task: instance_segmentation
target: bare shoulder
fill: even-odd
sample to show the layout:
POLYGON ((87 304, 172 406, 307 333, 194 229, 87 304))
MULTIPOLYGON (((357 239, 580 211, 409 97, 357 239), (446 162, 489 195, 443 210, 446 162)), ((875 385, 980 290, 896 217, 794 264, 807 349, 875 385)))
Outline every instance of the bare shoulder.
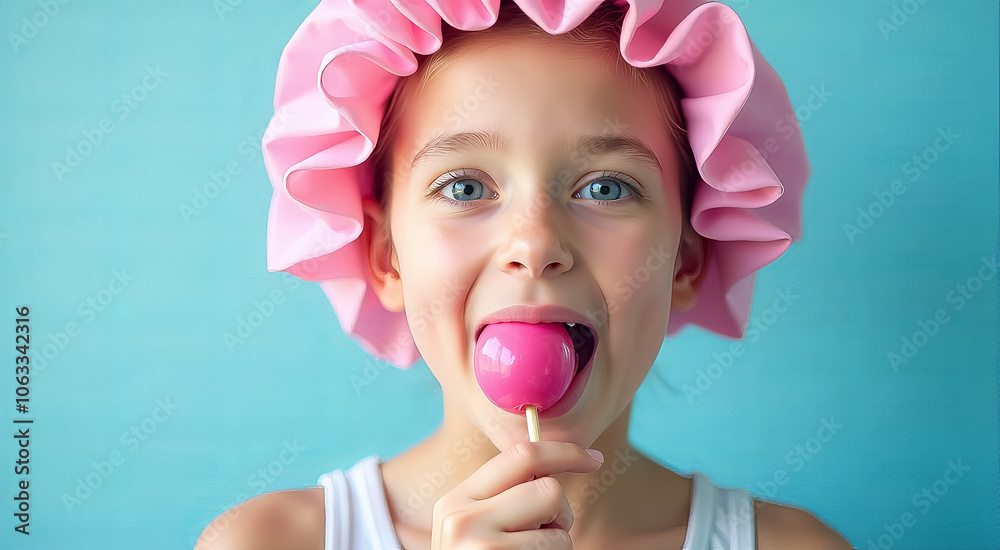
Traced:
POLYGON ((323 550, 325 542, 325 501, 322 486, 305 489, 266 493, 245 501, 229 509, 208 525, 201 535, 194 550, 267 550, 274 549, 303 550, 323 550))
POLYGON ((795 550, 806 548, 817 550, 853 550, 851 544, 836 531, 808 512, 800 509, 763 501, 755 501, 755 517, 757 537, 757 549, 762 550, 795 550))

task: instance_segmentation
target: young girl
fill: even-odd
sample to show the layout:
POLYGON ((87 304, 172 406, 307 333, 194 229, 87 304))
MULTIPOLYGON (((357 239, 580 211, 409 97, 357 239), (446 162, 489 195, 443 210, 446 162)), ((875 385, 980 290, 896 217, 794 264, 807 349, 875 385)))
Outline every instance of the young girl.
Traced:
POLYGON ((275 190, 268 227, 269 267, 322 283, 345 330, 374 356, 405 367, 422 357, 443 388, 444 414, 440 427, 415 447, 387 461, 375 456, 321 477, 319 487, 261 495, 221 515, 204 531, 197 548, 434 549, 480 548, 849 549, 846 540, 805 511, 755 501, 743 490, 717 488, 699 474, 681 477, 631 448, 627 436, 632 398, 656 359, 665 335, 690 322, 731 337, 741 337, 747 321, 755 270, 779 256, 799 233, 801 194, 809 172, 801 137, 782 83, 753 45, 736 15, 725 5, 695 1, 562 2, 477 0, 406 2, 331 0, 315 9, 287 46, 279 68, 275 115, 265 146, 265 159, 275 190), (565 324, 580 358, 566 396, 541 414, 542 442, 529 442, 525 418, 493 406, 476 381, 472 355, 483 326, 510 321, 565 324))

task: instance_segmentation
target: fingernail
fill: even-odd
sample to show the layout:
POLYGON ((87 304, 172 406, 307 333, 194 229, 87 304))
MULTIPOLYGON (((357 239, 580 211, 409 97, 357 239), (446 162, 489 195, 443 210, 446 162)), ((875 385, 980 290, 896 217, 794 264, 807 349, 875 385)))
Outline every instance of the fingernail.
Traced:
POLYGON ((586 449, 587 454, 597 461, 603 464, 604 460, 603 454, 599 451, 595 449, 586 449))

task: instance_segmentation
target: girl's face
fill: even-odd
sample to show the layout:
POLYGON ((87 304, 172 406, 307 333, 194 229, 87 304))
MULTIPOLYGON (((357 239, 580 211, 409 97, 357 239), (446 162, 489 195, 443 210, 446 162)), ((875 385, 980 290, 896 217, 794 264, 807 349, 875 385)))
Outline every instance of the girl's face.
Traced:
MULTIPOLYGON (((392 248, 374 249, 384 265, 391 263, 399 278, 373 275, 380 298, 389 309, 404 309, 418 349, 443 388, 446 415, 461 413, 503 449, 528 438, 523 418, 495 408, 478 386, 473 369, 476 330, 486 315, 512 305, 555 305, 569 308, 589 318, 599 340, 587 385, 576 405, 561 417, 542 419, 543 437, 589 446, 625 409, 656 358, 665 334, 672 302, 683 308, 693 301, 701 257, 677 254, 683 228, 678 186, 678 159, 651 89, 634 83, 592 53, 557 40, 527 40, 499 45, 473 41, 428 80, 425 87, 404 110, 390 154, 392 177, 390 217, 392 248)), ((380 216, 369 202, 367 212, 380 216)))

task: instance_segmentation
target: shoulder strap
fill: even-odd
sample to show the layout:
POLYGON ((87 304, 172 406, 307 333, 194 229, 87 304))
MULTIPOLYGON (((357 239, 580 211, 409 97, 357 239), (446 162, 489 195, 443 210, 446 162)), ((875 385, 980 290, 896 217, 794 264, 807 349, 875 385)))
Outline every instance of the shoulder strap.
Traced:
POLYGON ((692 504, 684 550, 755 550, 754 511, 752 496, 745 489, 726 489, 715 486, 708 478, 699 473, 694 473, 693 481, 692 504))
POLYGON ((351 494, 347 479, 343 471, 337 470, 321 476, 318 483, 324 488, 326 520, 325 542, 324 550, 345 550, 351 548, 351 494))
POLYGON ((320 477, 319 484, 324 487, 326 516, 325 550, 386 550, 399 548, 385 496, 379 466, 381 458, 374 455, 362 459, 346 471, 336 470, 320 477))

